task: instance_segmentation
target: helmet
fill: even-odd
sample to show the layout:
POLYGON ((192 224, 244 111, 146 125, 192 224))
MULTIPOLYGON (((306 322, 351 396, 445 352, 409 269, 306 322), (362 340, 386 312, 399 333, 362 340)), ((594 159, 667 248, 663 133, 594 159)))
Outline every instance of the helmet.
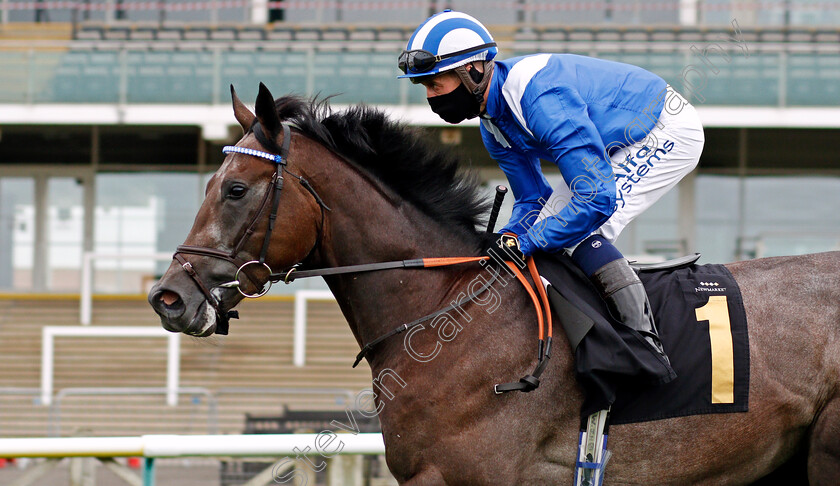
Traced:
POLYGON ((490 32, 477 20, 469 15, 447 9, 429 18, 415 30, 408 42, 406 49, 399 57, 399 67, 405 73, 398 78, 411 78, 435 75, 475 61, 490 61, 495 57, 498 51, 490 32))

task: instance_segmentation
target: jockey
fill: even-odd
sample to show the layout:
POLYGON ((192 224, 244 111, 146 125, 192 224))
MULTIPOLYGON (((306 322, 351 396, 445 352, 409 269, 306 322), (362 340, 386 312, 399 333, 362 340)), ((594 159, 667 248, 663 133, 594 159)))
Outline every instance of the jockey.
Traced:
POLYGON ((518 250, 526 257, 538 250, 545 252, 565 251, 599 289, 614 317, 641 334, 653 349, 666 360, 643 284, 613 243, 622 229, 696 167, 704 144, 704 131, 694 108, 659 76, 635 66, 571 54, 534 54, 494 62, 498 50, 490 32, 476 19, 463 13, 446 10, 427 19, 414 32, 399 60, 402 77, 425 86, 430 108, 449 124, 480 116, 482 141, 507 177, 515 198, 511 219, 503 229, 500 243, 518 250), (555 163, 564 181, 552 188, 541 171, 540 159, 555 163))

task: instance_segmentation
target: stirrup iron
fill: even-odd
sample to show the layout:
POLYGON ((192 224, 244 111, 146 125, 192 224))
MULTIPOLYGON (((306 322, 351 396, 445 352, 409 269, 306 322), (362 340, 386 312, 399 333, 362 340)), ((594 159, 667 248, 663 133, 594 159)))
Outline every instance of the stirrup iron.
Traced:
POLYGON ((609 408, 591 414, 586 421, 586 429, 580 431, 579 447, 575 470, 574 486, 602 486, 604 477, 604 469, 611 456, 611 452, 606 449, 608 433, 608 422, 609 408))

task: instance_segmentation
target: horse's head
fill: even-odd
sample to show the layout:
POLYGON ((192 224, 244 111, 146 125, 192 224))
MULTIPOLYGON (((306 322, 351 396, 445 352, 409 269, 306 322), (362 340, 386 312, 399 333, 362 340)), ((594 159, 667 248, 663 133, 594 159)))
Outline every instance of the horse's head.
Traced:
POLYGON ((205 337, 215 332, 226 334, 229 311, 246 295, 257 295, 263 292, 273 269, 287 269, 307 258, 316 248, 323 223, 323 206, 311 186, 297 174, 306 172, 302 165, 308 156, 307 138, 292 135, 290 128, 281 121, 271 93, 261 84, 255 107, 256 116, 241 102, 232 88, 234 114, 246 134, 234 147, 225 147, 226 159, 207 185, 204 200, 187 239, 178 249, 168 270, 149 293, 149 302, 158 314, 165 329, 205 337), (284 184, 284 177, 292 176, 292 184, 284 184))

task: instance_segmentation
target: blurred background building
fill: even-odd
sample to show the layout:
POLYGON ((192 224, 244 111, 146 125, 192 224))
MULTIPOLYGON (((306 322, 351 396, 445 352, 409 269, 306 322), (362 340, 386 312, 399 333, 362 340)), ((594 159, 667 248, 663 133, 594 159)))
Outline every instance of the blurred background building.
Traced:
MULTIPOLYGON (((139 253, 170 252, 184 237, 202 197, 204 183, 221 161, 220 147, 237 139, 238 129, 229 108, 229 84, 234 84, 244 100, 251 103, 261 80, 276 94, 335 95, 334 106, 363 102, 383 107, 411 124, 426 126, 443 142, 461 151, 466 165, 479 170, 488 185, 504 179, 482 148, 475 124, 447 127, 426 107, 424 89, 396 79, 395 59, 414 27, 432 13, 448 7, 471 13, 488 24, 500 43, 500 58, 535 52, 572 52, 631 63, 660 74, 698 106, 708 133, 706 147, 697 172, 623 233, 618 244, 631 255, 672 255, 699 250, 706 261, 725 262, 752 257, 826 250, 840 246, 840 185, 833 144, 840 115, 840 1, 615 0, 600 2, 523 0, 495 1, 417 1, 351 0, 267 2, 263 0, 145 2, 137 0, 94 0, 66 2, 0 0, 0 247, 0 289, 78 292, 82 251, 139 253)), ((95 262, 97 288, 106 291, 137 291, 144 278, 160 272, 164 262, 104 260, 95 262)))
MULTIPOLYGON (((344 395, 276 395, 256 387, 335 387, 352 392, 370 385, 368 369, 348 369, 357 346, 333 303, 311 304, 307 365, 292 366, 292 298, 280 296, 320 283, 303 283, 275 290, 275 300, 247 304, 231 335, 208 347, 188 340, 181 344, 181 385, 203 387, 211 394, 185 393, 176 408, 163 406, 161 398, 90 398, 68 392, 60 408, 39 407, 39 397, 21 392, 38 386, 42 325, 77 325, 84 255, 91 254, 94 325, 156 325, 143 295, 188 233, 208 179, 222 161, 221 147, 238 139, 241 132, 230 109, 229 84, 234 84, 245 103, 253 102, 260 81, 276 94, 331 95, 337 108, 358 102, 379 106, 408 123, 427 127, 431 136, 461 152, 464 166, 478 171, 489 192, 505 178, 482 147, 476 122, 448 127, 427 108, 424 89, 397 79, 396 59, 416 25, 444 7, 464 11, 482 20, 497 37, 501 58, 536 52, 570 52, 635 64, 659 74, 696 105, 706 128, 706 145, 698 170, 624 231, 617 244, 626 254, 651 259, 702 251, 702 262, 727 262, 758 257, 840 249, 840 161, 834 151, 840 127, 840 0, 600 0, 422 0, 155 0, 0 0, 0 293, 0 370, 0 435, 61 435, 83 427, 98 433, 241 431, 243 414, 276 411, 280 404, 344 407, 344 395)), ((165 380, 165 345, 157 339, 84 341, 56 337, 55 390, 80 387, 161 386, 165 380)))

